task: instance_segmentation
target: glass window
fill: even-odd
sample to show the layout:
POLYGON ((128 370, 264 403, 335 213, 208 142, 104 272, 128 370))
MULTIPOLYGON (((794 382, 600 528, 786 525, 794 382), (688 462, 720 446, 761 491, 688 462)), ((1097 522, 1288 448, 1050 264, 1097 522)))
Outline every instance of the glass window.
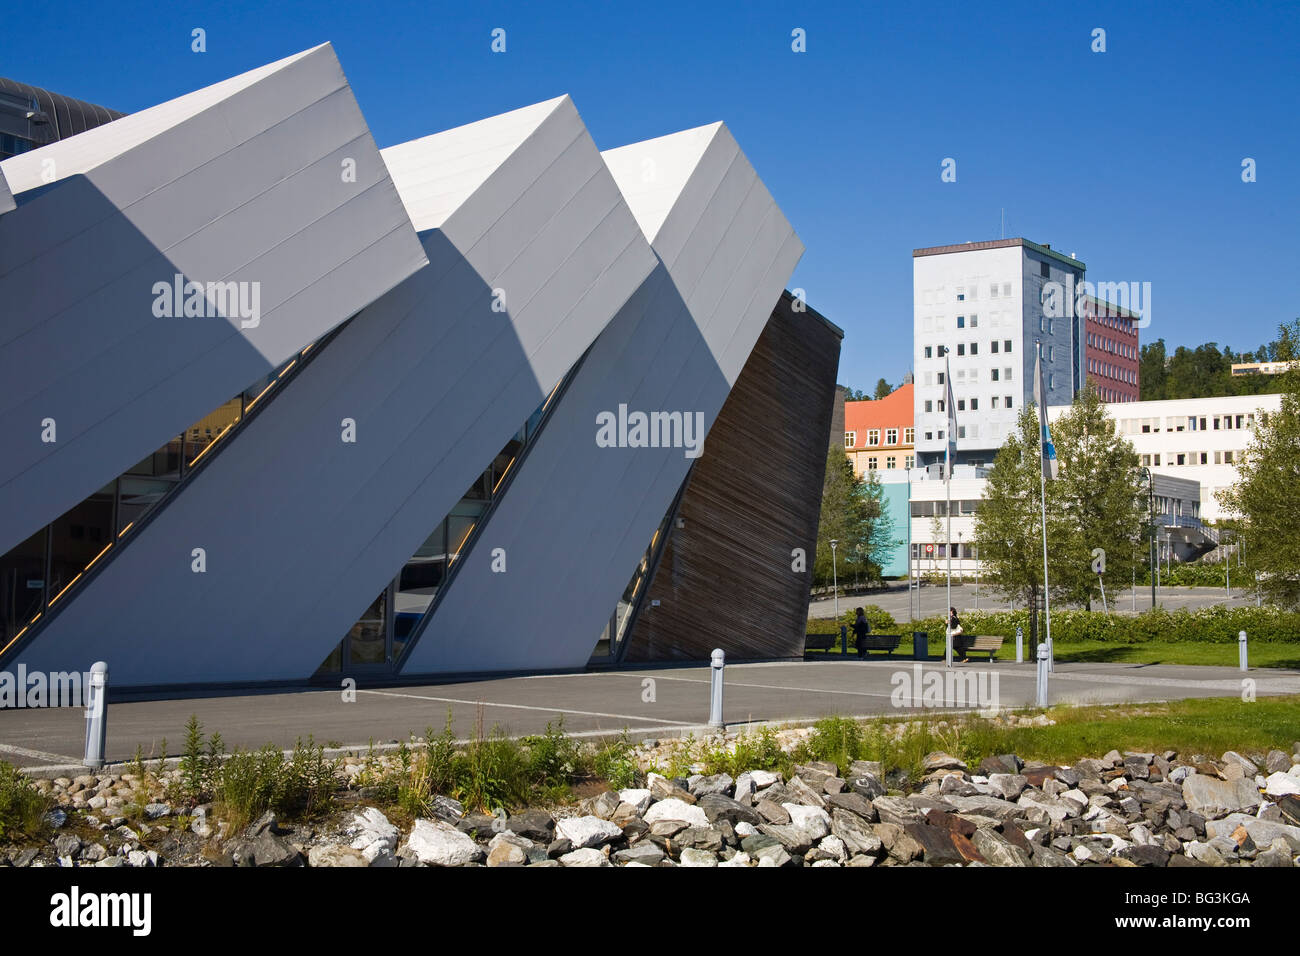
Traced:
POLYGON ((894 445, 898 444, 898 428, 890 428, 886 430, 886 445, 894 445))
POLYGON ((856 433, 851 431, 845 432, 844 439, 844 444, 846 448, 853 448, 856 443, 856 433))
POLYGON ((387 591, 377 597, 348 632, 346 640, 351 665, 382 664, 388 659, 385 645, 386 631, 387 591))
POLYGON ((46 543, 47 529, 43 528, 0 558, 0 634, 2 647, 32 623, 34 618, 41 613, 45 602, 46 543))
POLYGON ((880 429, 869 429, 868 431, 867 446, 878 446, 880 443, 880 429))

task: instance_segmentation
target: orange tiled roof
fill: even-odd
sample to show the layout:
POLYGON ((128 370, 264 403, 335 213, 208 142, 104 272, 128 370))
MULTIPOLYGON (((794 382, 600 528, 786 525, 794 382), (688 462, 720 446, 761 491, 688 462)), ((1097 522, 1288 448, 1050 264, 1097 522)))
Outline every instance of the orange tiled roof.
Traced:
POLYGON ((914 426, 913 384, 905 384, 894 390, 890 395, 878 400, 845 401, 845 432, 856 432, 856 441, 854 448, 865 449, 868 429, 881 429, 881 444, 873 447, 884 447, 885 429, 898 428, 900 443, 889 447, 911 447, 902 443, 903 429, 914 426))

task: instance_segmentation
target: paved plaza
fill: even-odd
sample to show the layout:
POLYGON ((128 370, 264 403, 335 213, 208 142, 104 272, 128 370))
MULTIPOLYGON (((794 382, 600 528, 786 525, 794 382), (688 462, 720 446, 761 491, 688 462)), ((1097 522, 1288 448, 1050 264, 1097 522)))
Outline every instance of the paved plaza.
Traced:
MULTIPOLYGON (((561 716, 567 732, 581 734, 616 733, 626 728, 638 738, 698 733, 709 718, 709 666, 690 665, 538 676, 519 676, 412 686, 357 688, 354 702, 346 702, 340 689, 317 689, 218 696, 195 699, 116 702, 108 707, 108 757, 111 762, 130 759, 139 745, 146 756, 158 756, 164 737, 171 757, 181 750, 187 718, 196 713, 207 732, 220 731, 228 747, 292 746, 296 738, 313 735, 317 743, 352 748, 391 743, 431 726, 440 731, 450 711, 456 736, 471 737, 480 721, 486 731, 496 724, 511 735, 536 733, 561 716)), ((764 721, 806 721, 830 715, 875 716, 913 712, 911 698, 902 709, 890 698, 900 681, 915 681, 918 666, 922 675, 946 670, 940 660, 917 665, 906 657, 735 664, 726 666, 724 719, 731 728, 764 721)), ((1244 676, 1254 680, 1257 695, 1300 694, 1300 670, 1258 669, 1245 674, 1227 667, 1128 664, 1058 663, 1051 681, 1051 701, 1083 704, 1240 695, 1244 676)), ((83 748, 84 718, 81 708, 0 711, 0 758, 28 767, 76 765, 83 748)), ((1034 665, 1000 661, 990 665, 974 661, 953 670, 983 676, 987 688, 995 674, 1001 706, 1032 705, 1035 691, 1034 665)))

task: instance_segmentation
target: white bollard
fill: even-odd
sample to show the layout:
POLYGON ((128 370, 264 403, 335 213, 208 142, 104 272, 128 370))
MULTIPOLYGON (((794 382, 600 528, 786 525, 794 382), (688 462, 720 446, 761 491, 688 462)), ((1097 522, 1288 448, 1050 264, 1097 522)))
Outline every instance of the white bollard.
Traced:
POLYGON ((711 655, 711 691, 709 727, 722 729, 725 725, 723 719, 723 685, 725 658, 725 654, 723 650, 715 648, 711 655))
POLYGON ((1015 635, 1016 663, 1023 663, 1024 659, 1023 652, 1023 628, 1017 625, 1015 635))
POLYGON ((106 697, 108 678, 108 665, 101 661, 93 664, 90 673, 89 685, 86 689, 87 697, 85 713, 86 725, 85 753, 83 763, 87 767, 96 771, 103 766, 106 742, 106 697))
POLYGON ((1248 671, 1248 659, 1247 632, 1241 629, 1238 636, 1239 656, 1239 669, 1242 671, 1248 671))
POLYGON ((1037 648, 1037 687, 1036 702, 1038 707, 1045 709, 1048 705, 1048 687, 1049 671, 1048 646, 1046 642, 1040 642, 1037 648))

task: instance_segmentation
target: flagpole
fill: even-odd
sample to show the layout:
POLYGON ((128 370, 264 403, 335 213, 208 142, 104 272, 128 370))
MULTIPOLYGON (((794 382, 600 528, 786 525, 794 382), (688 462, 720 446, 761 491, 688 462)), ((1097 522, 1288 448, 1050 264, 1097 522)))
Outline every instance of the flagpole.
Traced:
MULTIPOLYGON (((1041 446, 1046 440, 1045 428, 1040 428, 1040 453, 1039 457, 1040 485, 1040 497, 1042 526, 1044 589, 1045 642, 1047 646, 1048 671, 1053 670, 1054 654, 1050 625, 1050 608, 1046 511, 1046 470, 1049 466, 1046 449, 1041 446)), ((1042 405, 1039 410, 1040 421, 1046 422, 1046 408, 1047 394, 1046 383, 1043 379, 1041 369, 1041 340, 1036 343, 1037 357, 1036 365, 1038 393, 1035 397, 1042 405)))
MULTIPOLYGON (((947 558, 947 580, 946 607, 952 609, 951 585, 951 565, 952 561, 951 546, 951 498, 950 487, 951 471, 950 454, 946 453, 945 481, 946 501, 946 542, 945 546, 947 558)), ((952 634, 948 622, 951 609, 945 613, 945 627, 946 643, 945 654, 946 666, 952 667, 952 634)))
POLYGON ((944 616, 945 650, 945 664, 949 669, 952 665, 952 636, 950 624, 950 617, 952 605, 951 586, 951 482, 953 449, 956 438, 954 431, 955 414, 951 375, 949 351, 945 345, 945 398, 947 419, 945 440, 945 480, 946 514, 945 551, 947 558, 946 600, 944 616))
POLYGON ((1045 634, 1048 653, 1048 671, 1052 670, 1053 656, 1053 647, 1050 626, 1050 603, 1048 577, 1048 561, 1046 519, 1046 480, 1040 461, 1040 482, 1042 517, 1043 559, 1044 575, 1044 594, 1045 634))

